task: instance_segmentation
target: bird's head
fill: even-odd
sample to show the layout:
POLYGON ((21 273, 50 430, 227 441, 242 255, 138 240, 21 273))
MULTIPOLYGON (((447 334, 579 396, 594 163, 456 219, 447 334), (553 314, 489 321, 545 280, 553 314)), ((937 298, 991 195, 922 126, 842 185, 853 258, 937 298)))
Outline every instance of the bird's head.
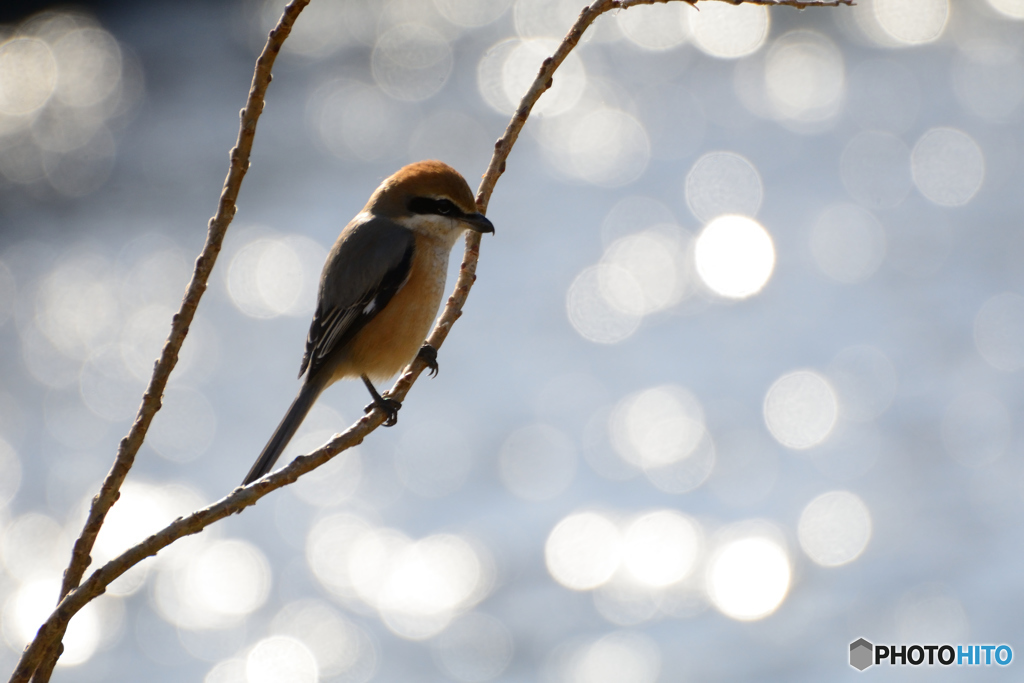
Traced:
POLYGON ((482 214, 477 211, 473 194, 464 178, 456 170, 440 161, 428 160, 407 165, 381 183, 363 210, 374 215, 389 218, 417 232, 439 238, 452 244, 465 229, 494 233, 493 224, 482 214))

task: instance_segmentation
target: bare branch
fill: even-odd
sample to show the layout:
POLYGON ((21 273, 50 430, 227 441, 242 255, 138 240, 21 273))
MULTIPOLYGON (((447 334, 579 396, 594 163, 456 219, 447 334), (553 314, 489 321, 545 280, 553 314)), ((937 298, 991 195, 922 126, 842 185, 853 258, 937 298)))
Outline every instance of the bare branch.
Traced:
MULTIPOLYGON (((582 10, 578 18, 553 54, 544 61, 534 81, 521 101, 503 136, 496 142, 490 162, 479 186, 476 198, 478 209, 485 214, 491 196, 498 179, 504 171, 507 159, 530 113, 542 94, 552 86, 554 73, 578 43, 584 33, 598 16, 611 10, 671 2, 685 2, 694 6, 699 0, 599 0, 582 10)), ((456 320, 460 317, 471 287, 475 283, 481 233, 467 232, 465 250, 457 282, 441 316, 427 340, 435 349, 439 349, 456 320)), ((854 0, 716 0, 733 4, 783 5, 797 7, 852 5, 854 0)), ((427 364, 418 357, 389 392, 390 396, 403 400, 427 364)))
MULTIPOLYGON (((490 162, 478 189, 476 201, 479 210, 485 214, 492 193, 498 179, 505 170, 506 161, 530 113, 542 94, 552 86, 554 73, 578 43, 584 33, 598 16, 611 10, 626 9, 633 6, 677 2, 696 5, 699 0, 600 0, 582 10, 578 18, 553 54, 544 61, 534 81, 522 99, 503 136, 496 142, 490 162)), ((466 247, 458 278, 453 293, 449 298, 441 317, 427 340, 435 349, 439 349, 455 321, 460 317, 471 287, 475 281, 481 234, 469 231, 466 236, 466 247)), ((783 5, 797 7, 853 5, 853 0, 716 0, 733 4, 783 5)), ((426 365, 422 359, 415 359, 408 372, 401 377, 389 392, 390 396, 403 400, 426 365)))
POLYGON ((39 629, 35 639, 26 649, 10 682, 27 681, 34 666, 45 653, 45 646, 63 633, 69 620, 89 602, 105 592, 107 586, 135 565, 158 552, 180 538, 198 533, 210 525, 252 505, 269 493, 294 482, 302 475, 318 467, 342 451, 359 444, 365 436, 379 425, 381 420, 367 415, 343 433, 336 436, 327 444, 308 455, 300 456, 286 467, 245 488, 239 487, 226 497, 208 507, 176 520, 160 531, 129 549, 97 570, 83 583, 67 595, 39 629))
MULTIPOLYGON (((236 212, 236 201, 242 181, 247 171, 257 121, 263 109, 265 92, 271 80, 271 68, 296 18, 310 0, 294 0, 286 8, 276 27, 270 32, 266 46, 258 59, 246 104, 240 115, 240 128, 235 147, 230 151, 230 165, 216 213, 209 222, 207 240, 196 262, 193 274, 178 312, 173 318, 171 331, 158 360, 135 420, 127 436, 121 440, 114 463, 93 500, 87 520, 74 546, 70 563, 64 574, 60 596, 61 600, 78 585, 91 562, 92 549, 107 514, 118 498, 121 486, 132 466, 154 416, 161 406, 162 397, 170 374, 177 363, 178 355, 221 248, 226 231, 236 212)), ((53 646, 48 649, 42 662, 22 660, 11 681, 26 680, 35 668, 33 683, 46 683, 62 650, 63 627, 52 639, 53 646)))
MULTIPOLYGON (((788 6, 803 9, 810 7, 826 7, 853 6, 857 4, 852 0, 714 0, 733 5, 749 4, 773 7, 774 6, 788 6)), ((697 2, 708 2, 712 0, 620 0, 618 8, 623 9, 638 5, 660 4, 679 1, 696 6, 697 2)))
POLYGON ((743 4, 752 4, 766 6, 788 6, 803 9, 809 7, 837 7, 842 5, 847 6, 854 6, 857 4, 852 0, 743 0, 736 2, 729 0, 720 0, 734 5, 743 4))

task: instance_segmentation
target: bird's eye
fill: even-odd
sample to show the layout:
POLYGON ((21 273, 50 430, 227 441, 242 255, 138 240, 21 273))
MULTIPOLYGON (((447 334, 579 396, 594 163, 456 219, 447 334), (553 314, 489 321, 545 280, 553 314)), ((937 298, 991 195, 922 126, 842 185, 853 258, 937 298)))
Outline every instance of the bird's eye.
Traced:
POLYGON ((453 217, 462 216, 462 210, 450 200, 445 198, 439 199, 424 197, 417 197, 410 200, 408 204, 408 208, 410 212, 418 214, 432 214, 449 217, 453 217))

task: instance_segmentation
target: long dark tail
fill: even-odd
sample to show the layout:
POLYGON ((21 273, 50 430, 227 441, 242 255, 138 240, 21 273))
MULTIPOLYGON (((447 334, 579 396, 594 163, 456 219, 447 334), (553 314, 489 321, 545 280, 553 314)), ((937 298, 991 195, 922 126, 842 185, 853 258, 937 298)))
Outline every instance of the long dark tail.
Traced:
POLYGON ((242 483, 244 487, 260 478, 270 471, 290 441, 324 388, 317 383, 304 382, 299 392, 275 431, 242 483))

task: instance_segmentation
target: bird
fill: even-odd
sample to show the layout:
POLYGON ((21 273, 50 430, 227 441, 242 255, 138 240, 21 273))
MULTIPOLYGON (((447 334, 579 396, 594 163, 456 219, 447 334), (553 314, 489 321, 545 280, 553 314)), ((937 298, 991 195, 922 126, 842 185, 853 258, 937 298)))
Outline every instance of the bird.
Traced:
POLYGON ((420 355, 426 362, 432 376, 437 374, 436 349, 424 343, 443 296, 450 250, 465 230, 494 234, 493 223, 479 211, 467 181, 452 167, 437 160, 425 160, 405 166, 379 184, 362 210, 344 227, 329 253, 320 277, 317 304, 307 337, 299 374, 301 384, 297 395, 242 483, 243 487, 263 477, 272 468, 322 392, 337 380, 360 377, 373 399, 364 412, 378 407, 386 413, 385 427, 395 425, 401 402, 379 394, 372 381, 385 381, 420 355))

